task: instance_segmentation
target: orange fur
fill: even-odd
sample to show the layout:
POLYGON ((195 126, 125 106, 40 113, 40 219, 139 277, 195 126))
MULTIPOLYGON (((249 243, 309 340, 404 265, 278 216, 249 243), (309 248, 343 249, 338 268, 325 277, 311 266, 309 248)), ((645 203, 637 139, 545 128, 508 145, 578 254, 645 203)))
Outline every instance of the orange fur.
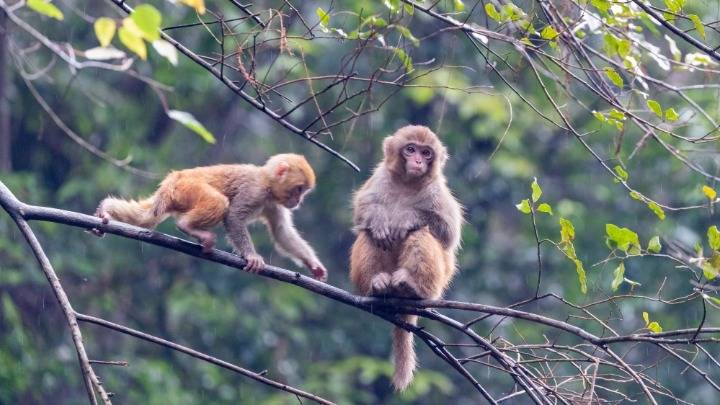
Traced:
POLYGON ((315 186, 315 175, 311 167, 303 156, 294 154, 280 154, 272 157, 261 167, 247 164, 221 165, 194 168, 170 172, 160 184, 156 192, 148 198, 140 201, 126 200, 109 197, 103 200, 98 207, 97 214, 103 218, 117 220, 144 227, 153 228, 169 216, 176 216, 178 228, 184 232, 198 239, 206 251, 213 247, 216 238, 210 230, 225 218, 231 200, 235 197, 248 200, 249 205, 261 205, 267 203, 296 206, 304 193, 315 186), (293 195, 293 190, 300 185, 303 189, 303 193, 293 195))
MULTIPOLYGON (((361 294, 379 296, 387 295, 408 298, 439 299, 448 286, 455 272, 455 257, 459 247, 462 209, 447 187, 442 171, 447 158, 447 151, 438 138, 428 127, 407 125, 383 141, 384 158, 371 177, 356 194, 354 202, 354 219, 357 238, 352 248, 350 260, 350 278, 361 294), (432 157, 421 156, 429 147, 432 151, 432 157)), ((393 347, 395 370, 392 381, 395 388, 401 392, 411 383, 416 363, 412 334, 397 326, 393 332, 393 347)), ((416 325, 418 316, 407 315, 403 317, 408 324, 416 325)))

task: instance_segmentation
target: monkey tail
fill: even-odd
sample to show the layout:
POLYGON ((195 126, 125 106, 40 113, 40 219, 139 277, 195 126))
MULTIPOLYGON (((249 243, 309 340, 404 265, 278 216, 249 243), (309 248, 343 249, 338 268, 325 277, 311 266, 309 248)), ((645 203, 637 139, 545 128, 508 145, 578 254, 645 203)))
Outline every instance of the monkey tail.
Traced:
MULTIPOLYGON (((395 327, 393 331, 393 347, 394 373, 392 379, 392 384, 396 391, 403 391, 408 387, 412 380, 417 361, 414 349, 413 334, 399 327, 395 327)), ((405 315, 405 321, 412 325, 416 325, 418 317, 415 315, 405 315)))
POLYGON ((160 210, 157 209, 158 192, 156 194, 148 198, 137 201, 135 200, 128 200, 112 197, 105 198, 100 204, 98 208, 98 214, 105 215, 112 219, 151 229, 155 227, 169 216, 164 207, 160 210))

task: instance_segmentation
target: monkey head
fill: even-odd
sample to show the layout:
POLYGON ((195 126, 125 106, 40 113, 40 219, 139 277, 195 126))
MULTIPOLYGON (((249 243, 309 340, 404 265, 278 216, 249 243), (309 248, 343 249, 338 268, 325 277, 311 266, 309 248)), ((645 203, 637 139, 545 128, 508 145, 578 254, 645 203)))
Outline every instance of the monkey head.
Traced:
POLYGON ((447 151, 437 136, 428 127, 412 125, 398 129, 393 135, 386 138, 383 144, 384 156, 384 165, 397 177, 407 182, 412 182, 424 179, 432 179, 441 173, 447 158, 447 151))
POLYGON ((268 160, 265 166, 269 171, 270 177, 270 183, 269 188, 275 200, 280 204, 290 209, 295 209, 301 204, 305 195, 314 188, 316 181, 314 171, 303 156, 295 154, 280 154, 274 156, 268 160))

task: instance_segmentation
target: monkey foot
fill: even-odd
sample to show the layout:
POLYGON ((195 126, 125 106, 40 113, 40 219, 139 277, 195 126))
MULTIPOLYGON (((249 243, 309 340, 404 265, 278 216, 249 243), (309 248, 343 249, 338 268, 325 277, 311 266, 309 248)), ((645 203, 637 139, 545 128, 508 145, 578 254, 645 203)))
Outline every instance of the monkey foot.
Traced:
POLYGON ((388 273, 379 273, 373 277, 370 282, 370 296, 383 296, 387 294, 390 288, 391 284, 391 275, 388 273))
POLYGON ((215 244, 215 237, 214 236, 210 237, 201 238, 199 241, 202 247, 202 251, 205 255, 206 254, 210 253, 213 249, 215 244))
POLYGON ((391 283, 391 287, 393 291, 393 294, 399 297, 414 299, 420 299, 422 298, 419 292, 416 284, 408 270, 404 268, 401 268, 392 274, 391 283))

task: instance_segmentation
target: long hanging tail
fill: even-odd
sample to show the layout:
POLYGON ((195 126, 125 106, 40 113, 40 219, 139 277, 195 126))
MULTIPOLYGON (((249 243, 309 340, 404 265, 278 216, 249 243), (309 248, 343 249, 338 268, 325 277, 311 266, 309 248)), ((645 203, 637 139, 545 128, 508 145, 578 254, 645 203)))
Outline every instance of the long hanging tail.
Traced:
MULTIPOLYGON (((413 375, 417 362, 414 349, 413 334, 396 326, 393 330, 393 347, 394 369, 394 374, 392 378, 392 384, 396 391, 404 391, 409 385, 413 379, 413 375)), ((415 315, 405 315, 405 322, 416 326, 418 317, 415 315)))
POLYGON ((139 201, 133 200, 126 200, 112 197, 108 197, 102 200, 98 208, 97 213, 102 216, 106 216, 112 219, 151 229, 155 227, 169 216, 167 212, 167 205, 161 193, 158 193, 148 198, 139 201))

